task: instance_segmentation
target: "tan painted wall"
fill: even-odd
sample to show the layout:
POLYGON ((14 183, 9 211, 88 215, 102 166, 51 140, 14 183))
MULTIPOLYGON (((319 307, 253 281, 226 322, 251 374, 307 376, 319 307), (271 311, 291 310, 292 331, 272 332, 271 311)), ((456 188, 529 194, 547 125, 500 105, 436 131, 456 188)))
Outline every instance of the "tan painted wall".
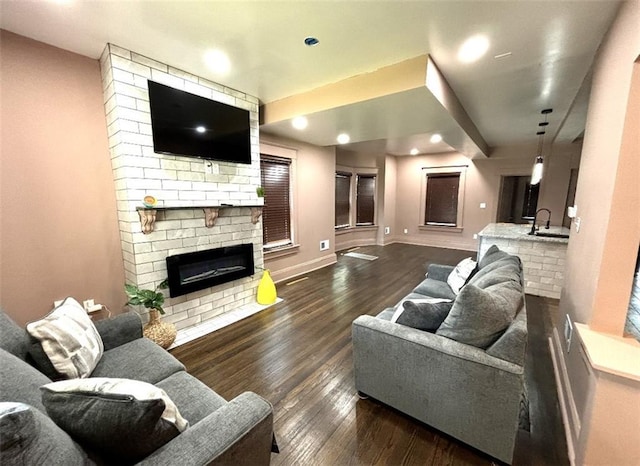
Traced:
POLYGON ((397 158, 393 156, 386 156, 385 161, 385 186, 384 199, 385 205, 384 218, 384 222, 381 226, 383 231, 383 240, 381 244, 388 244, 392 242, 395 234, 396 236, 396 203, 397 181, 397 158), (384 227, 389 227, 389 234, 385 236, 384 231, 384 227))
MULTIPOLYGON (((470 160, 458 152, 410 157, 397 157, 396 211, 393 240, 417 244, 466 250, 477 250, 477 241, 472 236, 479 232, 488 224, 496 220, 501 176, 522 175, 530 175, 534 159, 536 146, 500 146, 494 149, 490 158, 470 160), (437 167, 450 165, 467 165, 465 195, 463 211, 463 233, 425 231, 419 229, 422 167, 437 167), (486 203, 486 208, 480 208, 480 203, 486 203), (532 155, 524 158, 523 153, 532 155), (402 233, 406 227, 408 234, 402 233)), ((558 146, 554 155, 547 158, 547 168, 543 178, 538 206, 549 208, 552 212, 552 225, 561 225, 568 186, 570 169, 577 165, 576 149, 571 146, 558 146)))
POLYGON ((114 312, 120 311, 125 301, 123 290, 124 274, 117 223, 115 193, 112 179, 102 98, 101 76, 98 61, 40 43, 2 30, 0 40, 1 135, 0 262, 0 304, 20 325, 40 317, 52 309, 53 301, 70 295, 79 300, 91 298, 106 305, 114 312))
MULTIPOLYGON (((594 76, 589 105, 576 197, 581 226, 578 233, 572 224, 572 234, 567 251, 565 281, 555 333, 562 336, 566 315, 575 321, 589 324, 595 330, 621 335, 629 299, 635 260, 640 240, 638 185, 638 168, 639 150, 637 113, 640 100, 637 91, 630 93, 634 64, 640 53, 640 1, 630 1, 624 3, 594 62, 594 76)), ((627 439, 623 445, 616 445, 618 458, 635 454, 637 441, 629 441, 626 432, 638 432, 638 426, 625 417, 616 417, 616 410, 602 409, 609 403, 617 403, 618 390, 606 385, 584 383, 584 361, 573 359, 557 341, 553 349, 561 359, 564 401, 566 405, 576 404, 578 421, 569 420, 569 442, 573 445, 577 464, 601 464, 603 449, 613 448, 605 439, 627 439)), ((637 384, 630 396, 627 390, 624 400, 637 400, 639 395, 637 384)), ((627 456, 629 464, 636 464, 640 458, 627 456)))
POLYGON ((265 266, 270 269, 274 281, 279 282, 336 262, 334 238, 335 180, 335 148, 319 147, 262 133, 260 139, 261 144, 280 146, 296 151, 295 179, 293 181, 293 199, 296 218, 296 228, 295 241, 300 248, 294 253, 278 257, 265 255, 265 266), (326 251, 319 251, 319 241, 330 239, 330 248, 326 251))

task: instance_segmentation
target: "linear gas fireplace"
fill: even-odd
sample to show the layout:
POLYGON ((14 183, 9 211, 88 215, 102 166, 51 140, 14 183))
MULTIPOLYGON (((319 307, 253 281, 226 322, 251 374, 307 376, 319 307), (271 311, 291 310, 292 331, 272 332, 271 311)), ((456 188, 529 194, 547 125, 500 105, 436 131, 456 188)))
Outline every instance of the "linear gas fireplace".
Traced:
POLYGON ((166 257, 170 296, 175 297, 252 275, 254 274, 254 267, 253 244, 238 245, 170 256, 166 257))

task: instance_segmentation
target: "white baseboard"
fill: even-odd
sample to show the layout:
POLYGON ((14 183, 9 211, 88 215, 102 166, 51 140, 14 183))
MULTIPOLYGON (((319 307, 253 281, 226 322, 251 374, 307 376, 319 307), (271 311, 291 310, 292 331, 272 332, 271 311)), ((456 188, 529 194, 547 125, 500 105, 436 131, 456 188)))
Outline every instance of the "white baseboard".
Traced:
MULTIPOLYGON (((575 449, 571 432, 572 428, 569 413, 565 399, 563 387, 563 380, 568 384, 568 376, 565 365, 559 360, 562 356, 557 353, 557 348, 561 348, 558 335, 554 327, 553 336, 548 338, 548 343, 553 365, 558 399, 564 427, 569 459, 571 466, 575 466, 575 449)), ((571 391, 568 385, 566 392, 570 395, 571 391)))

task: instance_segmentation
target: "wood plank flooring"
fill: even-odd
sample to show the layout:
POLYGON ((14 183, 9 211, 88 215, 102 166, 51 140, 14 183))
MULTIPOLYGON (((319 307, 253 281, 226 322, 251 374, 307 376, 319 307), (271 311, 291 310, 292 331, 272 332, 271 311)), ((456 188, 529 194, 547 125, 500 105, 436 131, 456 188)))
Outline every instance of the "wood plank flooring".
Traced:
MULTIPOLYGON (((385 247, 363 247, 356 251, 380 257, 372 261, 338 255, 338 263, 311 273, 289 285, 282 283, 278 285, 278 295, 285 300, 271 308, 171 351, 186 365, 187 370, 225 398, 230 399, 247 390, 260 394, 274 405, 275 430, 281 453, 272 455, 272 465, 491 465, 493 459, 376 401, 358 399, 354 388, 351 337, 351 322, 361 314, 376 314, 384 308, 391 306, 418 284, 424 275, 427 262, 453 264, 473 254, 468 252, 408 245, 393 244, 385 247)), ((568 464, 547 343, 553 301, 527 297, 528 311, 538 316, 528 321, 537 327, 531 332, 528 374, 531 405, 532 434, 520 432, 514 465, 568 464)))

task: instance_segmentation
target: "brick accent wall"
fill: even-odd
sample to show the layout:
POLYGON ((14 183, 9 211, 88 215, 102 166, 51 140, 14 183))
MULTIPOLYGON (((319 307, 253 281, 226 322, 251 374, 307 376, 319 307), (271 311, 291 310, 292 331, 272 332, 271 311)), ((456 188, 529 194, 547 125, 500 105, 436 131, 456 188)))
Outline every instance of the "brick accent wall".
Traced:
MULTIPOLYGON (((260 181, 258 129, 258 99, 109 43, 100 59, 104 93, 104 103, 115 190, 126 281, 145 288, 155 288, 166 276, 166 256, 251 242, 254 246, 255 266, 263 267, 262 240, 262 221, 252 224, 249 205, 263 204, 255 193, 260 181), (252 164, 246 165, 213 161, 210 170, 205 171, 205 162, 201 159, 159 154, 153 151, 147 79, 250 111, 252 164), (182 207, 178 210, 158 211, 154 232, 143 235, 137 208, 146 194, 158 198, 158 206, 182 207), (216 206, 223 203, 240 207, 220 209, 215 225, 209 229, 205 225, 203 206, 216 206)), ((174 323, 179 330, 195 326, 223 313, 254 303, 260 273, 253 276, 203 290, 166 301, 166 320, 174 323)))

